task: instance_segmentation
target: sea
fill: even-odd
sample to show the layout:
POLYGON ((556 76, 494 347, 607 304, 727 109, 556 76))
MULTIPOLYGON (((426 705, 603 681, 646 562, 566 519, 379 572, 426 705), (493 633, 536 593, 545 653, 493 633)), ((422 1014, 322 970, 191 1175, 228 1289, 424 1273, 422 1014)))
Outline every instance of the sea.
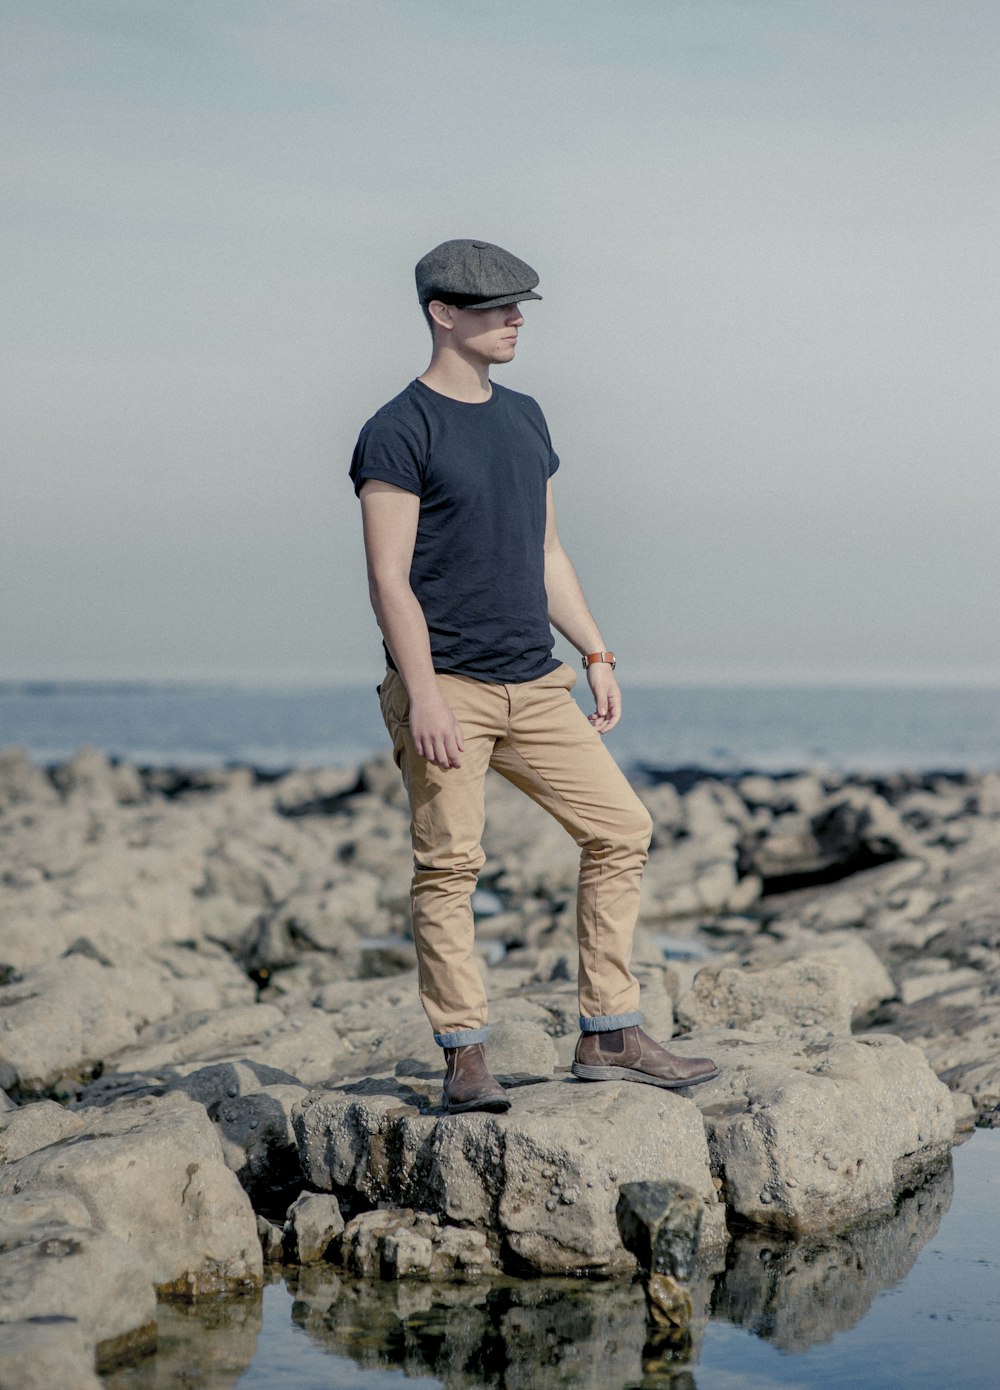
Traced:
MULTIPOLYGON (((695 767, 730 773, 749 769, 777 772, 809 768, 858 773, 988 770, 1000 767, 1000 688, 807 686, 625 685, 623 721, 607 738, 608 745, 628 772, 695 767)), ((269 773, 296 766, 350 766, 386 748, 374 684, 286 689, 234 685, 28 681, 0 683, 0 745, 24 745, 36 761, 46 764, 65 759, 84 744, 96 745, 114 758, 151 766, 206 767, 246 763, 269 773)))

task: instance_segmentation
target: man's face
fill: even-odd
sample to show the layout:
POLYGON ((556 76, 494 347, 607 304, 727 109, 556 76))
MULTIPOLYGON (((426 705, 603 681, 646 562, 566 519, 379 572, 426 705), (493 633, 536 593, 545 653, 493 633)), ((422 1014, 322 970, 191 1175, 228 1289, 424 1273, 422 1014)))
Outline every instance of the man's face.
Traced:
POLYGON ((513 359, 516 350, 518 331, 525 321, 517 303, 486 309, 465 309, 449 306, 452 324, 449 341, 453 348, 469 359, 490 365, 508 362, 513 359))

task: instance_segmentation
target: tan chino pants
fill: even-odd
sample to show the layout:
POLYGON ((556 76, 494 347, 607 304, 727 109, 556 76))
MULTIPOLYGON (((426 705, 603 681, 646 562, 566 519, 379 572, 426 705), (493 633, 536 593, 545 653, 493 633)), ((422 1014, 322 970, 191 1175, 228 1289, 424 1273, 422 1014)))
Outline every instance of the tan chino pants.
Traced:
POLYGON ((481 682, 465 676, 438 674, 443 695, 461 726, 465 748, 460 768, 441 769, 416 754, 409 731, 407 691, 399 674, 389 669, 380 688, 381 709, 409 797, 414 861, 411 907, 421 1000, 439 1045, 447 1048, 486 1040, 488 999, 473 955, 474 931, 471 897, 485 859, 481 844, 484 822, 484 780, 490 766, 537 802, 563 825, 581 848, 577 909, 580 1025, 584 1031, 606 1031, 641 1023, 638 984, 629 967, 641 878, 651 835, 650 816, 570 693, 577 677, 563 665, 535 681, 505 685, 481 682))

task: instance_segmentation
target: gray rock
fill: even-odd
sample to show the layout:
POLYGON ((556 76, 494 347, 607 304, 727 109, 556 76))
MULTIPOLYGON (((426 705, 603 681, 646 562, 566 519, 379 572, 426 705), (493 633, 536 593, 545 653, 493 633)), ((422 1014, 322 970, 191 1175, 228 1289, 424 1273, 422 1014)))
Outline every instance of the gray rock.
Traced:
POLYGON ((395 1280, 411 1277, 440 1279, 457 1276, 472 1277, 497 1271, 485 1232, 440 1224, 437 1215, 403 1209, 362 1212, 352 1219, 344 1230, 341 1246, 343 1264, 351 1273, 368 1278, 395 1280))
POLYGON ((51 1101, 45 1100, 0 1114, 0 1164, 13 1161, 70 1135, 80 1132, 85 1126, 85 1121, 78 1115, 51 1101))
POLYGON ((5 1323, 0 1341, 0 1385, 5 1390, 79 1390, 102 1390, 102 1383, 93 1371, 94 1349, 83 1329, 71 1315, 40 1315, 36 1319, 5 1323))
POLYGON ((263 1216, 258 1215, 256 1224, 265 1263, 276 1263, 282 1260, 284 1252, 284 1232, 283 1227, 276 1225, 263 1216))
POLYGON ((285 1024, 285 1017, 279 1009, 267 1004, 248 1004, 220 1010, 170 1015, 158 1023, 143 1030, 135 1045, 120 1053, 117 1059, 119 1070, 152 1071, 185 1061, 201 1061, 226 1060, 254 1049, 262 1035, 285 1024))
POLYGON ((307 1093, 304 1087, 293 1084, 267 1086, 252 1094, 219 1102, 209 1108, 208 1114, 217 1125, 225 1161, 256 1205, 270 1206, 272 1196, 278 1196, 300 1180, 298 1153, 290 1119, 292 1107, 307 1093))
POLYGON ((359 774, 357 768, 324 768, 320 769, 296 769, 278 780, 272 788, 275 809, 282 815, 290 817, 329 814, 336 810, 343 798, 359 786, 359 774))
POLYGON ((847 970, 833 959, 804 958, 777 965, 760 965, 752 957, 746 965, 708 964, 696 974, 692 987, 677 1003, 677 1019, 685 1028, 746 1028, 758 1026, 771 1034, 818 1027, 834 1033, 849 1033, 854 1002, 847 970))
POLYGON ((27 805, 51 805, 59 800, 50 781, 43 771, 32 764, 25 748, 17 746, 0 747, 0 810, 27 805))
POLYGON ((336 1198, 330 1195, 303 1192, 288 1209, 284 1233, 286 1250, 298 1263, 307 1264, 329 1259, 334 1240, 344 1231, 345 1224, 336 1198))
POLYGON ((82 1363, 93 1362, 94 1351, 147 1341, 155 1324, 154 1271, 148 1259, 114 1235, 94 1228, 89 1210, 83 1202, 56 1192, 9 1191, 0 1208, 0 1324, 28 1322, 33 1318, 69 1319, 89 1351, 82 1363))
POLYGON ((679 1280, 687 1280, 693 1273, 697 1259, 704 1204, 695 1191, 680 1183, 660 1181, 622 1184, 616 1210, 616 1217, 623 1244, 635 1257, 641 1269, 647 1274, 668 1274, 679 1280))
MULTIPOLYGON (((557 1064, 556 1051, 551 1037, 538 1022, 508 1018, 501 1018, 491 1026, 487 1049, 488 1063, 493 1074, 505 1085, 527 1078, 544 1079, 551 1077, 557 1064)), ((438 1056, 437 1069, 442 1070, 443 1058, 438 1056)))
POLYGON ((164 1017, 171 1010, 171 1000, 154 969, 119 971, 81 955, 73 955, 27 971, 20 982, 0 988, 0 1084, 18 1084, 27 1091, 40 1091, 63 1077, 81 1074, 105 1059, 115 1056, 135 1040, 141 1025, 164 1017))
POLYGON ((0 1309, 5 1322, 21 1322, 40 1317, 73 1319, 92 1352, 108 1355, 112 1349, 149 1342, 155 1334, 156 1294, 148 1263, 131 1252, 123 1242, 108 1235, 74 1227, 52 1227, 43 1233, 27 1232, 23 1245, 0 1254, 0 1309))
POLYGON ((84 745, 72 757, 52 770, 52 781, 65 797, 77 798, 92 807, 138 804, 146 799, 146 790, 137 769, 128 763, 121 762, 112 764, 105 753, 96 747, 84 745))
POLYGON ((714 1247, 725 1241, 724 1217, 709 1173, 702 1120, 691 1102, 666 1091, 621 1083, 599 1085, 552 1082, 518 1088, 515 1107, 507 1115, 471 1114, 441 1118, 422 1112, 423 1098, 399 1086, 393 1091, 366 1088, 315 1094, 297 1108, 293 1117, 303 1169, 313 1186, 346 1194, 356 1190, 368 1202, 424 1209, 452 1222, 501 1235, 507 1261, 540 1273, 626 1269, 632 1264, 620 1242, 614 1215, 619 1182, 673 1178, 693 1186, 706 1206, 706 1244, 714 1247))
POLYGON ((916 963, 901 981, 899 993, 903 1005, 911 1005, 936 996, 941 1003, 947 1003, 955 991, 973 988, 978 998, 986 984, 982 972, 972 968, 954 968, 949 960, 936 959, 916 963))
POLYGON ((362 910, 360 904, 355 908, 351 901, 371 899, 365 916, 377 920, 379 913, 375 899, 376 881, 366 874, 365 892, 359 881, 346 882, 344 893, 336 890, 322 893, 296 894, 259 918, 246 932, 239 949, 240 958, 250 970, 274 972, 292 965, 311 952, 322 951, 337 960, 345 978, 358 974, 361 960, 361 944, 351 914, 362 910))
POLYGON ((191 1294, 241 1288, 260 1282, 262 1265, 254 1215, 245 1193, 224 1163, 219 1138, 202 1105, 176 1093, 159 1099, 149 1097, 86 1113, 85 1130, 0 1168, 0 1195, 61 1191, 84 1202, 98 1231, 116 1237, 149 1267, 152 1279, 161 1290, 191 1294))
POLYGON ((870 1034, 857 1038, 804 1037, 798 1043, 766 1041, 745 1033, 729 1031, 699 1036, 698 1047, 720 1063, 721 1077, 697 1088, 693 1095, 705 1118, 714 1173, 723 1183, 728 1211, 744 1221, 797 1234, 843 1230, 856 1221, 891 1209, 901 1188, 946 1157, 954 1136, 954 1113, 946 1087, 934 1076, 919 1050, 891 1036, 870 1034))

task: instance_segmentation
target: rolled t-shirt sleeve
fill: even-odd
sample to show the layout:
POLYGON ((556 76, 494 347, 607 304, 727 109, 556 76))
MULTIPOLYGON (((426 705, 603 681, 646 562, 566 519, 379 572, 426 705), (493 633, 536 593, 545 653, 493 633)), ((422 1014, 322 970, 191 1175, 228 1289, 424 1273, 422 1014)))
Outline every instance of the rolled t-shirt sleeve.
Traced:
POLYGON ((356 495, 367 480, 384 481, 418 496, 422 495, 424 483, 424 468, 416 439, 406 425, 395 419, 378 416, 368 422, 361 431, 351 462, 350 475, 356 495))

